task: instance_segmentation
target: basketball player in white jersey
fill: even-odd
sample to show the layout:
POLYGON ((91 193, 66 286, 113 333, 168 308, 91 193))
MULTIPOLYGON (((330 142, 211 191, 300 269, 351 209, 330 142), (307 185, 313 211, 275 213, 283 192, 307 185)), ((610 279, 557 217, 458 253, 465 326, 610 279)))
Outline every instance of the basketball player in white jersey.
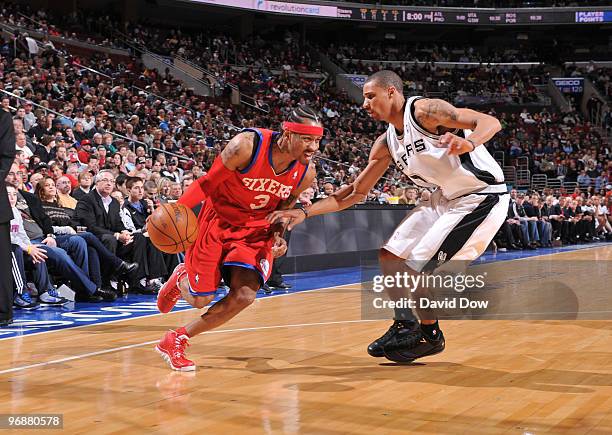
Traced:
MULTIPOLYGON (((368 165, 353 183, 308 208, 274 212, 268 217, 272 222, 280 218, 291 218, 290 229, 308 217, 342 210, 365 200, 368 193, 385 173, 393 161, 416 185, 434 189, 429 200, 422 203, 410 212, 379 252, 382 273, 395 274, 400 264, 403 271, 415 274, 430 272, 451 260, 473 261, 483 253, 506 218, 509 200, 502 170, 483 145, 502 128, 497 118, 470 109, 456 108, 444 100, 413 97, 406 100, 402 92, 402 79, 392 71, 379 71, 368 78, 363 87, 364 100, 363 107, 374 119, 389 123, 388 130, 377 138, 370 153, 368 165)), ((419 310, 420 326, 410 309, 395 309, 394 323, 384 335, 370 344, 367 351, 370 355, 403 362, 442 352, 446 343, 435 316, 424 316, 419 310)), ((407 296, 393 293, 393 288, 388 294, 393 299, 407 296)))

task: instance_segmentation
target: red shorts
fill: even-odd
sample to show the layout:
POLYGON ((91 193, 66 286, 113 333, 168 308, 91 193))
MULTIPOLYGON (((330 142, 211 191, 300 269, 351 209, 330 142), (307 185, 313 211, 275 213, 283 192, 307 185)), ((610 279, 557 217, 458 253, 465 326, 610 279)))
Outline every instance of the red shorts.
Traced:
POLYGON ((254 228, 233 226, 219 219, 215 211, 205 203, 198 217, 199 225, 198 239, 186 252, 185 264, 188 275, 191 295, 200 296, 213 295, 217 290, 222 276, 229 286, 229 266, 235 266, 242 267, 256 271, 260 275, 261 285, 267 281, 270 275, 273 258, 272 249, 274 242, 273 235, 267 227, 254 228))

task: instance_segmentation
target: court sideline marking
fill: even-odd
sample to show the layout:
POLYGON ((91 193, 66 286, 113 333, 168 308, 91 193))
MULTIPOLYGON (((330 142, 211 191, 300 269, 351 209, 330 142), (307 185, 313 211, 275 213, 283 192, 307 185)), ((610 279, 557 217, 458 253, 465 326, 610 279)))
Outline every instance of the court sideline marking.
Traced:
MULTIPOLYGON (((3 370, 0 371, 0 375, 11 373, 19 371, 61 363, 120 351, 149 345, 160 342, 158 340, 144 342, 117 347, 94 352, 87 353, 44 362, 17 367, 3 370)), ((380 321, 382 320, 364 319, 357 320, 334 321, 326 322, 291 324, 242 328, 208 331, 201 335, 213 334, 237 332, 254 331, 271 329, 290 328, 310 326, 317 326, 337 324, 372 322, 380 321)))
MULTIPOLYGON (((73 326, 66 328, 60 328, 47 331, 43 331, 22 335, 0 338, 0 341, 16 339, 24 339, 28 337, 44 334, 52 333, 96 326, 145 318, 167 314, 172 314, 197 310, 196 308, 191 308, 183 310, 173 311, 167 313, 157 313, 134 317, 129 317, 122 319, 113 320, 105 322, 93 323, 85 325, 73 326)), ((268 295, 256 299, 256 301, 260 301, 273 298, 282 297, 324 290, 328 290, 352 286, 356 286, 361 284, 361 282, 357 282, 355 283, 351 283, 329 287, 321 287, 319 288, 299 291, 294 291, 287 293, 272 295, 268 295)), ((13 327, 9 325, 8 328, 13 327)))
MULTIPOLYGON (((94 323, 86 325, 74 326, 67 328, 60 328, 47 331, 34 332, 30 334, 22 335, 0 338, 0 341, 16 339, 24 339, 27 337, 82 328, 104 324, 108 324, 162 315, 162 313, 155 313, 153 314, 114 320, 106 322, 94 323)), ((561 255, 566 253, 600 248, 604 247, 608 244, 604 242, 603 246, 598 245, 558 252, 554 252, 526 257, 509 259, 496 259, 489 262, 477 263, 473 263, 472 266, 478 266, 500 262, 506 262, 521 261, 539 257, 543 257, 557 255, 561 255)), ((361 282, 357 282, 329 287, 323 287, 314 289, 299 291, 293 291, 289 293, 265 296, 257 299, 258 301, 267 299, 317 291, 352 286, 361 285, 361 282)), ((171 312, 167 314, 197 310, 194 308, 171 312)))

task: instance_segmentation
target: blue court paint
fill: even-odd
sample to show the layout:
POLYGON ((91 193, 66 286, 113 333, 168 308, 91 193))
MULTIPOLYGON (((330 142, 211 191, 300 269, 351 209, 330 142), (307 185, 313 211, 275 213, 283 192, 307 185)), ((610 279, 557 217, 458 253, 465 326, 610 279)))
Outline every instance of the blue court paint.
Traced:
MULTIPOLYGON (((135 295, 130 295, 114 302, 93 304, 83 303, 71 303, 62 308, 56 307, 43 307, 33 311, 15 310, 15 322, 7 328, 0 328, 0 340, 49 331, 135 318, 154 315, 159 315, 156 304, 155 296, 135 295)), ((349 267, 302 273, 291 275, 285 275, 285 281, 291 284, 293 288, 288 291, 276 291, 271 295, 265 295, 262 291, 258 292, 258 298, 266 298, 272 296, 295 293, 350 284, 356 284, 361 282, 361 271, 359 267, 349 267)), ((605 243, 593 243, 595 244, 567 246, 560 248, 550 248, 534 250, 500 252, 496 254, 486 253, 475 262, 480 263, 487 263, 499 261, 505 261, 610 245, 605 243)), ((172 312, 185 310, 192 308, 184 301, 180 300, 172 312)), ((214 301, 218 301, 225 295, 226 290, 220 289, 214 301)))

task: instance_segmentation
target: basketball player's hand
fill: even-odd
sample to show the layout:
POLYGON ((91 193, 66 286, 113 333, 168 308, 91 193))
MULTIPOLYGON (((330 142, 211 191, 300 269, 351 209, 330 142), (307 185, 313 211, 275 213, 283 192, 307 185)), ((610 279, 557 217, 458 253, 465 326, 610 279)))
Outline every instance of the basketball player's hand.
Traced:
POLYGON ((272 224, 280 222, 283 219, 289 219, 290 221, 287 228, 290 231, 297 225, 304 221, 306 217, 305 213, 299 209, 292 209, 290 210, 278 210, 273 212, 268 215, 266 219, 272 224))
POLYGON ((274 233, 274 244, 272 248, 273 257, 276 258, 283 256, 287 251, 288 248, 286 240, 280 236, 278 232, 274 233))
POLYGON ((440 138, 439 142, 441 148, 448 148, 448 153, 451 155, 458 155, 473 151, 474 147, 472 143, 465 139, 446 131, 440 138))

